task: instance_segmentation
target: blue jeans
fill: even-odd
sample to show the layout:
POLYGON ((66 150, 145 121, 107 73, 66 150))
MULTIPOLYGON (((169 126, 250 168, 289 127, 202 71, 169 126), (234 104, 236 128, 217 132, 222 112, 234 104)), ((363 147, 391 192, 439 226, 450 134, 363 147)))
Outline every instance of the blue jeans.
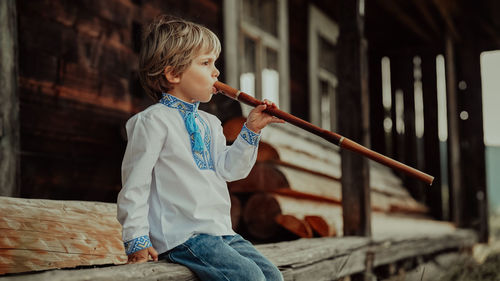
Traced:
POLYGON ((160 258, 166 258, 172 262, 184 265, 190 269, 202 280, 219 280, 238 281, 242 280, 255 281, 283 281, 283 276, 277 267, 256 250, 252 244, 239 235, 221 236, 215 236, 204 234, 196 234, 184 243, 161 255, 160 258))

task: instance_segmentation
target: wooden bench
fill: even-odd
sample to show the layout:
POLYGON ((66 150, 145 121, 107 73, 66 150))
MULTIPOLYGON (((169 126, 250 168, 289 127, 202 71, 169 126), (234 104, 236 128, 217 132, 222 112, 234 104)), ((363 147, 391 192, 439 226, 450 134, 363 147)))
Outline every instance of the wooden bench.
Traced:
MULTIPOLYGON (((126 260, 120 234, 121 228, 115 217, 116 211, 116 204, 95 202, 63 201, 0 197, 0 274, 8 274, 0 280, 43 280, 49 281, 66 280, 197 280, 195 276, 185 267, 163 261, 129 265, 124 265, 126 260)), ((334 280, 342 277, 364 272, 370 272, 375 268, 393 264, 403 260, 425 257, 444 252, 471 248, 477 241, 476 234, 469 230, 446 228, 436 228, 435 233, 397 234, 391 235, 387 233, 372 238, 358 237, 320 238, 302 239, 278 243, 257 245, 258 250, 279 267, 286 280, 334 280)))

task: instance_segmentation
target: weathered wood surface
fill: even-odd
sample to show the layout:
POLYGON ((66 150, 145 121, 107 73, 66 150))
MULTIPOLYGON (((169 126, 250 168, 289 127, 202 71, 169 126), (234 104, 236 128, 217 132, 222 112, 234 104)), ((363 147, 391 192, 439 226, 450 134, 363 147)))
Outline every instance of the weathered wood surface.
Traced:
MULTIPOLYGON (((256 245, 258 250, 280 268, 286 280, 304 281, 315 280, 333 280, 361 272, 365 269, 365 261, 369 252, 373 259, 374 265, 378 266, 397 262, 405 258, 416 257, 446 251, 455 251, 469 248, 478 240, 474 232, 467 230, 457 230, 446 233, 398 236, 388 239, 373 239, 359 237, 325 238, 299 239, 299 240, 270 244, 256 245)), ((185 267, 160 261, 133 265, 110 266, 99 268, 72 270, 56 270, 40 273, 32 273, 15 276, 0 277, 1 281, 25 281, 29 280, 52 281, 67 280, 72 281, 97 280, 123 281, 132 280, 197 280, 195 276, 185 267)))
POLYGON ((126 258, 121 237, 121 227, 116 218, 116 204, 95 202, 23 199, 0 197, 0 274, 56 268, 73 267, 83 265, 106 264, 118 264, 126 262, 126 258))

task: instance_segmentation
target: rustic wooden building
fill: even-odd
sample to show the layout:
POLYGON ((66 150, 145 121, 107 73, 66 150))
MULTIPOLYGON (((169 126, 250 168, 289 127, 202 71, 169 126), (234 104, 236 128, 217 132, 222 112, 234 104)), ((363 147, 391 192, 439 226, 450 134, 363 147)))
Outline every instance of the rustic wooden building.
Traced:
MULTIPOLYGON (((268 98, 277 102, 281 109, 324 128, 335 131, 375 150, 436 176, 432 189, 400 174, 413 197, 428 206, 433 218, 450 220, 462 227, 476 229, 481 241, 486 241, 488 234, 479 55, 482 51, 500 49, 500 4, 495 0, 467 1, 428 0, 424 1, 374 0, 341 1, 311 0, 204 0, 164 1, 158 0, 60 1, 0 0, 0 84, 3 88, 0 92, 0 196, 114 202, 120 187, 120 165, 126 142, 123 125, 131 115, 152 104, 141 89, 136 72, 142 25, 160 14, 170 14, 203 24, 215 32, 224 44, 217 66, 221 71, 220 80, 254 95, 259 99, 268 98), (436 56, 445 64, 448 171, 441 171, 438 132, 436 56), (449 201, 442 197, 441 180, 446 173, 449 179, 449 201)), ((368 161, 361 157, 342 150, 342 201, 350 209, 344 216, 344 235, 371 235, 371 226, 368 161)), ((248 109, 222 96, 215 96, 210 103, 203 105, 203 109, 217 115, 223 122, 246 113, 248 109)))

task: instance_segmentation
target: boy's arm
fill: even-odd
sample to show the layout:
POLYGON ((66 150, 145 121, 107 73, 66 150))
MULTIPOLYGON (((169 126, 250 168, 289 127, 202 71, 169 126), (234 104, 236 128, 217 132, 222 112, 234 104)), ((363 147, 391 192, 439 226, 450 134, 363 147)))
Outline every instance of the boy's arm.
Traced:
POLYGON ((165 141, 167 131, 163 124, 152 118, 147 118, 136 115, 128 121, 126 126, 128 139, 127 146, 122 164, 122 188, 117 199, 117 219, 122 224, 124 247, 131 263, 131 256, 136 258, 141 250, 146 250, 152 247, 149 235, 149 228, 148 217, 149 207, 148 202, 150 191, 150 187, 153 169, 165 141))
POLYGON ((238 136, 231 146, 226 146, 226 141, 222 131, 222 127, 221 125, 216 137, 218 149, 214 158, 215 160, 215 167, 216 173, 226 181, 235 181, 246 177, 249 173, 255 162, 257 157, 258 143, 260 139, 260 135, 248 129, 246 123, 238 136))
POLYGON ((216 156, 216 171, 225 181, 232 181, 244 178, 249 174, 251 169, 255 163, 257 157, 258 143, 260 139, 260 131, 270 123, 285 123, 281 119, 271 116, 263 112, 268 107, 272 107, 276 108, 275 104, 264 99, 265 104, 258 106, 251 111, 240 133, 231 146, 227 147, 225 144, 225 138, 222 132, 222 127, 220 126, 218 139, 223 139, 219 143, 218 153, 216 156))

